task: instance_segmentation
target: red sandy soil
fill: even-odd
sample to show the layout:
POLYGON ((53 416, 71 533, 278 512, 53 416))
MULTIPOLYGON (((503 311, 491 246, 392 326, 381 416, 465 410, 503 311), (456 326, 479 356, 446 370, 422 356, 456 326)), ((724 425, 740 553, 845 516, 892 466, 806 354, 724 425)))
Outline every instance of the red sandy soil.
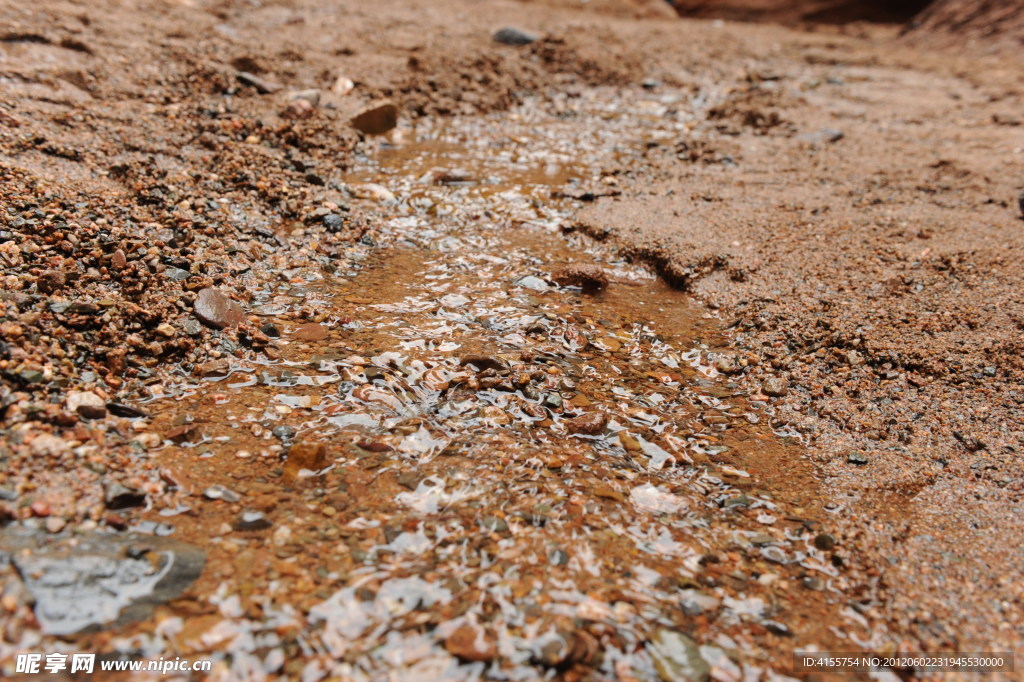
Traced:
MULTIPOLYGON (((911 649, 1024 650, 1024 461, 1024 307, 1024 226, 1017 198, 1024 184, 1024 70, 1016 50, 981 54, 1021 39, 1019 3, 975 3, 982 11, 962 12, 962 2, 940 2, 902 39, 894 28, 864 27, 856 37, 799 32, 776 26, 676 19, 652 3, 626 3, 593 13, 570 3, 382 0, 376 3, 160 1, 75 3, 0 1, 0 230, 3 281, 3 421, 13 448, 39 431, 79 439, 83 429, 62 405, 64 390, 81 386, 113 397, 142 383, 156 363, 204 358, 208 329, 168 339, 159 323, 183 319, 202 286, 230 286, 246 267, 271 255, 302 264, 319 254, 342 259, 351 243, 374 232, 357 214, 345 214, 342 229, 328 232, 315 208, 331 198, 329 187, 299 179, 345 167, 360 138, 349 116, 373 100, 390 97, 405 120, 505 110, 526 92, 541 93, 597 85, 631 87, 644 80, 691 90, 699 116, 689 137, 651 146, 645 167, 610 168, 622 195, 600 199, 578 215, 578 228, 649 264, 731 324, 735 346, 760 359, 740 380, 755 391, 769 374, 788 378, 790 393, 778 401, 779 418, 805 434, 807 455, 840 509, 841 558, 855 570, 859 609, 911 649), (45 296, 63 290, 115 302, 119 313, 102 317, 99 310, 53 312, 45 296), (284 92, 311 88, 325 92, 317 117, 288 119, 284 92), (507 24, 537 33, 541 39, 520 50, 493 45, 490 33, 507 24), (229 216, 204 202, 207 196, 230 196, 243 213, 229 216), (283 89, 272 96, 236 79, 247 71, 283 89), (327 95, 340 75, 355 82, 351 95, 327 95), (199 276, 183 283, 166 275, 183 264, 199 276), (274 237, 306 228, 303 238, 274 237)), ((85 518, 96 494, 83 492, 60 510, 71 520, 85 518)), ((255 329, 230 332, 249 345, 265 343, 255 329)), ((112 437, 121 463, 131 467, 124 444, 112 437)), ((6 512, 17 519, 35 512, 12 504, 6 512)), ((55 470, 40 454, 31 471, 55 470)))

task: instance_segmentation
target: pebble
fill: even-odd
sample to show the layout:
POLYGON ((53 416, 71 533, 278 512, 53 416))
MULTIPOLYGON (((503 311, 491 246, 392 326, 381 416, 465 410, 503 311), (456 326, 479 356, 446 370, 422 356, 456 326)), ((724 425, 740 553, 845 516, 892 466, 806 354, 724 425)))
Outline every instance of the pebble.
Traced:
POLYGON ((337 213, 329 213, 323 217, 322 222, 329 233, 339 233, 344 227, 344 217, 337 213))
POLYGON ((770 377, 765 379, 762 385, 762 392, 766 395, 774 397, 778 397, 785 396, 788 392, 789 388, 789 384, 788 380, 782 377, 770 377))
POLYGON ((287 441, 292 440, 295 436, 296 432, 293 427, 286 425, 279 425, 272 430, 272 434, 280 440, 283 441, 287 441))
POLYGON ((380 203, 390 203, 396 200, 395 194, 380 184, 372 183, 366 183, 364 184, 351 186, 350 191, 352 195, 358 198, 374 201, 380 203))
POLYGON ((42 433, 35 436, 31 442, 30 446, 34 455, 39 456, 59 456, 70 451, 70 447, 64 439, 47 433, 42 433))
POLYGON ((449 653, 466 662, 486 662, 495 659, 498 654, 495 637, 483 628, 477 625, 463 624, 446 637, 444 643, 445 648, 449 653))
POLYGON ((245 320, 245 313, 239 304, 217 289, 208 286, 199 292, 194 305, 194 311, 197 318, 210 327, 217 329, 236 326, 245 320))
POLYGON ((480 370, 493 369, 501 371, 509 369, 508 362, 497 356, 493 356, 478 354, 471 354, 460 357, 460 365, 470 365, 480 370))
POLYGON ((861 466, 869 463, 869 459, 863 452, 857 451, 850 451, 847 456, 847 461, 848 463, 861 466))
POLYGON ((608 422, 608 415, 602 412, 592 412, 583 414, 568 421, 566 424, 569 433, 591 435, 598 435, 603 431, 608 422))
POLYGON ((101 397, 90 391, 69 391, 65 400, 65 405, 68 410, 77 414, 86 419, 101 419, 107 415, 107 407, 105 402, 101 397))
POLYGON ((118 510, 133 507, 143 506, 146 501, 146 494, 134 488, 126 486, 118 482, 106 482, 104 485, 104 501, 107 509, 114 510, 118 510))
POLYGON ((524 46, 537 41, 538 37, 535 35, 513 27, 504 27, 495 32, 491 37, 495 42, 506 45, 517 46, 524 46))
POLYGON ((236 521, 233 526, 234 530, 243 531, 264 530, 271 527, 271 523, 262 512, 255 510, 243 510, 236 521))
POLYGON ((66 527, 67 523, 64 518, 56 516, 52 516, 46 519, 45 526, 46 530, 50 533, 58 533, 66 527))
POLYGON ((226 502, 232 503, 240 501, 241 497, 235 492, 221 485, 214 485, 207 488, 203 491, 203 495, 208 499, 217 500, 223 500, 226 502))
POLYGON ((739 372, 742 368, 733 357, 727 356, 719 356, 715 361, 715 369, 719 372, 727 375, 739 372))
POLYGON ((343 97, 352 92, 355 86, 354 82, 345 76, 339 75, 332 87, 332 92, 339 97, 343 97))
POLYGON ((290 102, 293 102, 301 100, 307 102, 314 107, 318 106, 321 98, 321 91, 318 89, 305 89, 307 90, 295 91, 288 93, 287 98, 290 102))
POLYGON ((45 294, 51 294, 61 290, 65 285, 66 281, 66 277, 64 273, 58 270, 51 270, 43 273, 37 278, 36 286, 39 292, 45 294))
POLYGON ((824 551, 830 551, 836 546, 836 540, 832 535, 825 533, 819 533, 814 540, 814 544, 817 549, 824 551))
POLYGON ((121 249, 116 249, 111 257, 111 267, 114 269, 119 271, 124 269, 127 265, 127 257, 121 249))
POLYGON ((538 291, 546 291, 549 287, 546 281, 536 276, 531 275, 520 278, 516 281, 514 285, 524 288, 526 288, 538 291))
POLYGON ((293 479, 297 478, 300 470, 319 471, 327 465, 329 452, 324 443, 304 442, 293 443, 287 452, 287 461, 284 468, 286 477, 293 479))
POLYGON ((710 679, 710 666, 702 656, 696 642, 686 635, 664 628, 657 631, 648 644, 647 649, 654 663, 656 671, 663 682, 705 682, 710 679))
POLYGON ((281 112, 282 118, 293 120, 301 120, 310 118, 316 113, 316 108, 314 104, 307 99, 300 98, 290 101, 281 112))
POLYGON ((380 135, 388 132, 397 126, 399 113, 398 107, 389 100, 382 100, 371 104, 352 117, 350 123, 354 128, 367 135, 380 135))

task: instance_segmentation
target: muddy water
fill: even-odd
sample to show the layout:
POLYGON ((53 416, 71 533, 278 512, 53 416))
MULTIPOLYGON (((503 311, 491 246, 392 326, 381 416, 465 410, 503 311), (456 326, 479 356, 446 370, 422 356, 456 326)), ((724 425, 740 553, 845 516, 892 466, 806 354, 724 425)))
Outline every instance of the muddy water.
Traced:
POLYGON ((346 191, 385 226, 386 243, 357 268, 335 267, 252 278, 249 311, 280 338, 267 355, 239 350, 203 367, 183 367, 156 391, 146 408, 168 439, 158 458, 170 491, 151 512, 152 528, 207 550, 206 568, 188 596, 168 603, 138 628, 94 636, 91 647, 216 658, 218 678, 380 679, 565 678, 759 679, 790 668, 793 648, 870 641, 854 612, 843 614, 841 567, 831 560, 827 517, 795 432, 776 420, 767 396, 743 394, 723 371, 750 359, 725 351, 724 324, 649 274, 569 229, 576 202, 614 193, 616 170, 640 162, 644 138, 680 135, 688 126, 682 96, 626 102, 594 92, 504 115, 406 131, 403 139, 369 146, 346 191), (554 272, 573 263, 600 265, 609 281, 601 292, 555 284, 554 272))

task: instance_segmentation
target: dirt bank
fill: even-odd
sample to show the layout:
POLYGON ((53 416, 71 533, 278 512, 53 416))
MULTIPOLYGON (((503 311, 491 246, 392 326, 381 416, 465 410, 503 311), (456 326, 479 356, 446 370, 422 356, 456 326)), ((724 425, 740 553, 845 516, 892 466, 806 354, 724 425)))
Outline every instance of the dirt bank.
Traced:
POLYGON ((826 24, 842 25, 851 22, 905 23, 928 5, 930 0, 903 0, 898 2, 843 0, 673 0, 672 5, 682 17, 716 18, 738 21, 767 22, 787 25, 826 24))
POLYGON ((920 44, 930 44, 935 47, 968 47, 972 52, 979 53, 1001 52, 1010 53, 1019 49, 1024 42, 1024 5, 1016 0, 976 0, 965 2, 958 2, 954 0, 938 0, 927 7, 907 25, 906 32, 910 41, 920 44))
POLYGON ((884 44, 798 39, 748 61, 746 82, 721 91, 707 103, 705 122, 673 148, 652 149, 655 170, 624 182, 624 196, 603 202, 583 214, 582 228, 635 252, 733 321, 737 347, 756 352, 765 362, 749 376, 752 387, 768 375, 785 375, 793 386, 785 407, 792 423, 809 436, 808 452, 834 489, 851 537, 860 538, 869 567, 864 574, 863 605, 892 619, 894 628, 929 645, 1020 646, 1018 552, 1008 549, 1021 532, 1022 442, 1020 259, 1024 256, 1018 198, 1022 165, 1018 115, 1022 80, 1007 64, 993 64, 994 80, 931 56, 913 55, 884 44), (965 608, 982 594, 993 609, 965 608))

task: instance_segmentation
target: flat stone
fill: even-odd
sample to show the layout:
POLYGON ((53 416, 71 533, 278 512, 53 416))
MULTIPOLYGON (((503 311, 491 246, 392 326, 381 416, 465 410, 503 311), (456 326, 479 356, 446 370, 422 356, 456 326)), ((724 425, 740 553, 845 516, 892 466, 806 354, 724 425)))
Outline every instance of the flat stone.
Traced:
POLYGON ((501 370, 507 370, 509 366, 508 362, 499 356, 492 356, 480 354, 469 354, 460 358, 460 365, 466 366, 467 365, 472 366, 480 370, 490 369, 501 370))
POLYGON ((110 402, 105 405, 110 413, 116 416, 124 418, 147 418, 150 416, 145 411, 133 406, 115 402, 110 402))
POLYGON ((242 83, 253 87, 262 94, 271 94, 280 90, 282 86, 260 77, 250 72, 242 71, 236 74, 238 81, 242 83))
POLYGON ((196 443, 202 440, 204 436, 198 424, 186 424, 171 429, 166 434, 166 438, 177 444, 188 443, 196 443))
POLYGON ((34 600, 35 617, 44 633, 60 636, 107 628, 111 629, 150 617, 156 606, 181 595, 199 577, 205 562, 205 554, 197 547, 162 537, 143 535, 118 536, 100 533, 77 533, 71 541, 17 529, 0 530, 0 563, 12 562, 34 600))
POLYGON ((316 323, 310 323, 297 326, 290 334, 293 339, 304 341, 318 341, 326 339, 328 334, 327 328, 320 324, 316 323))
POLYGON ((246 318, 244 312, 239 304, 217 289, 208 286, 199 292, 194 307, 194 312, 197 318, 208 326, 217 329, 221 329, 238 325, 246 318))
POLYGON ((569 433, 589 435, 598 435, 603 431, 608 421, 608 415, 602 412, 590 412, 571 419, 566 424, 569 433))

